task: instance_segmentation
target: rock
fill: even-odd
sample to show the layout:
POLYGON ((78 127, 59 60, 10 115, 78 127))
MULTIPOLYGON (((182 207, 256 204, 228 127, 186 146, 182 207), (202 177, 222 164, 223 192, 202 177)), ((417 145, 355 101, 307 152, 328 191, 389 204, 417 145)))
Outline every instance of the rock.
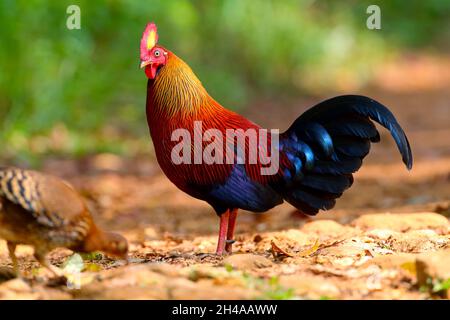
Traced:
POLYGON ((339 238, 345 236, 351 237, 355 233, 354 229, 350 227, 344 226, 332 220, 318 220, 305 224, 301 229, 301 231, 310 234, 314 234, 322 240, 320 241, 330 238, 339 238))
POLYGON ((279 277, 279 284, 286 289, 293 289, 295 294, 300 297, 303 297, 313 299, 319 299, 324 297, 331 298, 336 298, 340 296, 340 291, 339 289, 330 278, 326 278, 321 276, 315 276, 307 274, 300 275, 296 274, 297 275, 283 275, 279 277))
POLYGON ((325 256, 331 256, 336 258, 351 257, 355 257, 364 256, 366 253, 366 248, 355 243, 355 244, 350 242, 349 243, 345 243, 341 245, 328 247, 321 250, 320 251, 320 255, 325 256))
POLYGON ((428 285, 428 279, 432 279, 434 281, 445 281, 450 279, 450 249, 436 252, 431 252, 420 254, 416 259, 416 266, 417 278, 419 285, 428 285))
POLYGON ((308 234, 297 229, 289 229, 289 230, 278 232, 274 232, 266 233, 262 240, 255 244, 256 251, 264 251, 271 250, 272 244, 271 246, 272 240, 278 246, 289 252, 298 250, 305 245, 313 243, 318 237, 312 234, 308 234))
POLYGON ((414 265, 416 256, 415 254, 399 253, 394 255, 392 254, 390 255, 378 256, 374 258, 367 262, 362 266, 376 265, 383 269, 389 269, 404 268, 402 267, 410 264, 414 265))
POLYGON ((28 283, 18 277, 17 279, 7 281, 0 285, 0 299, 5 300, 34 300, 39 298, 38 293, 34 292, 28 283))
POLYGON ((99 154, 92 158, 92 165, 95 170, 104 171, 119 171, 123 168, 124 164, 123 158, 120 157, 116 155, 107 153, 102 153, 104 154, 99 154))
POLYGON ((387 240, 386 243, 392 251, 398 252, 419 253, 429 251, 433 251, 441 248, 448 244, 450 241, 447 237, 438 235, 437 233, 432 230, 415 230, 404 233, 398 233, 387 240))
POLYGON ((153 227, 148 227, 144 229, 145 241, 157 240, 159 239, 159 235, 157 229, 153 227))
POLYGON ((146 287, 128 286, 124 286, 119 288, 106 288, 99 292, 94 291, 90 292, 85 290, 82 294, 76 297, 84 299, 109 300, 153 300, 168 299, 169 297, 165 288, 157 286, 150 288, 146 287))
POLYGON ((243 270, 249 270, 254 269, 271 267, 273 265, 272 261, 264 257, 259 255, 249 254, 236 254, 228 257, 224 259, 222 263, 224 266, 231 265, 234 269, 243 270))
POLYGON ((388 239, 396 234, 397 234, 397 232, 387 229, 374 229, 367 231, 365 234, 367 237, 378 240, 388 240, 388 239))
MULTIPOLYGON (((189 268, 181 268, 162 263, 160 264, 153 263, 144 265, 134 266, 104 272, 99 280, 81 288, 81 289, 74 293, 75 298, 84 299, 194 299, 249 299, 254 298, 256 294, 254 290, 250 290, 236 283, 226 282, 220 284, 215 282, 214 273, 218 268, 209 267, 210 271, 198 271, 204 274, 193 281, 186 278, 193 271, 189 268)), ((226 270, 222 270, 223 273, 227 274, 226 270)))
POLYGON ((225 286, 226 285, 219 286, 215 285, 209 280, 202 280, 197 282, 193 282, 180 278, 172 280, 169 284, 168 293, 170 299, 180 300, 207 300, 211 299, 226 300, 234 300, 255 299, 259 293, 255 291, 256 290, 237 287, 225 286))
POLYGON ((278 236, 274 238, 284 239, 283 238, 287 240, 296 242, 302 245, 307 244, 314 240, 311 236, 301 231, 294 229, 288 229, 290 230, 280 232, 278 236))
POLYGON ((173 265, 171 265, 167 263, 148 263, 147 266, 148 266, 150 270, 163 275, 171 277, 175 277, 180 276, 180 269, 173 265))
POLYGON ((415 213, 413 214, 370 214, 362 216, 354 220, 351 224, 354 226, 364 230, 381 229, 387 229, 402 232, 410 230, 433 229, 440 233, 444 233, 448 232, 450 225, 449 220, 444 216, 434 213, 415 213))
POLYGON ((364 262, 360 259, 366 259, 367 251, 364 247, 357 245, 359 244, 349 243, 344 243, 343 245, 327 247, 319 251, 319 253, 315 259, 316 263, 323 264, 323 265, 332 266, 337 269, 341 270, 345 268, 353 265, 358 262, 360 264, 364 262))
POLYGON ((167 299, 168 297, 165 287, 169 278, 153 271, 146 265, 139 265, 104 271, 98 279, 102 281, 94 281, 87 285, 82 287, 74 293, 77 298, 87 299, 91 298, 100 299, 167 299))

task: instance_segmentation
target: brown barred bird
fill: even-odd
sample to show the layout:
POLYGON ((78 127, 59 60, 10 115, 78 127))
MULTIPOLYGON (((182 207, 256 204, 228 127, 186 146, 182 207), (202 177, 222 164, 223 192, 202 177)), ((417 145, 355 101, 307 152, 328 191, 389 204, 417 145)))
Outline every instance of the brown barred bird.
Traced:
POLYGON ((71 185, 61 179, 37 172, 10 167, 0 167, 0 238, 6 240, 15 273, 18 275, 18 265, 15 253, 16 245, 21 244, 34 246, 34 256, 43 266, 47 268, 55 275, 61 275, 59 269, 52 266, 46 258, 46 254, 55 248, 64 247, 77 252, 89 252, 100 251, 117 258, 125 259, 128 251, 128 244, 125 238, 118 234, 105 232, 97 227, 84 201, 71 185))

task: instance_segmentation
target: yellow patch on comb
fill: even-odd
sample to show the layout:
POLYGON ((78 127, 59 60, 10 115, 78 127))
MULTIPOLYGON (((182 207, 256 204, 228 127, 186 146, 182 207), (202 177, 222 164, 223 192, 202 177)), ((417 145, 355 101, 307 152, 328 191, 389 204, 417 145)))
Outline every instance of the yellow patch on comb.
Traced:
POLYGON ((156 44, 156 31, 154 30, 150 30, 150 31, 147 38, 147 49, 149 50, 153 48, 156 44))

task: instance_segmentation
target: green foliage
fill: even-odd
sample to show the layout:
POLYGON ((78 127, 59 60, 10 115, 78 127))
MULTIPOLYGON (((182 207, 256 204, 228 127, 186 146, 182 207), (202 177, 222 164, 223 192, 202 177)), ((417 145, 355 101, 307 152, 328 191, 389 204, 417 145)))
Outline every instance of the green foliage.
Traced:
POLYGON ((82 257, 83 261, 89 261, 102 260, 103 258, 103 254, 100 252, 93 252, 89 253, 80 253, 78 254, 82 257))
POLYGON ((229 273, 232 273, 234 269, 233 270, 233 266, 229 264, 225 264, 224 266, 226 271, 229 273))
POLYGON ((450 289, 450 278, 448 279, 443 281, 439 281, 439 280, 434 281, 433 285, 432 290, 434 293, 437 293, 448 290, 450 289))
POLYGON ((450 290, 450 278, 443 280, 445 279, 440 279, 436 278, 428 277, 425 284, 423 284, 419 287, 419 291, 423 293, 429 293, 431 298, 441 297, 449 299, 448 298, 448 290, 450 290))
POLYGON ((347 2, 302 0, 270 1, 213 0, 209 1, 164 0, 142 1, 120 0, 96 1, 79 0, 75 1, 5 0, 0 2, 0 133, 0 141, 8 147, 2 152, 16 156, 17 152, 36 154, 50 151, 64 153, 83 154, 101 149, 122 153, 131 152, 125 147, 117 147, 116 138, 146 136, 145 105, 146 80, 142 71, 138 69, 139 58, 138 45, 144 26, 148 21, 155 21, 159 27, 160 43, 175 52, 191 65, 211 94, 228 107, 236 109, 246 106, 257 94, 274 95, 295 94, 333 88, 347 83, 361 85, 370 79, 371 73, 378 63, 400 48, 425 46, 431 49, 448 35, 449 25, 448 14, 450 6, 448 1, 391 1, 380 3, 382 11, 382 31, 371 31, 366 28, 366 7, 374 1, 351 1, 347 2), (55 147, 51 140, 44 149, 35 148, 35 138, 40 135, 48 136, 56 125, 68 131, 65 141, 55 147), (81 30, 67 30, 66 25, 66 7, 75 3, 81 7, 81 30))
POLYGON ((263 299, 276 300, 290 300, 295 298, 294 289, 292 288, 285 288, 279 284, 279 280, 278 277, 273 277, 269 279, 268 284, 268 288, 264 293, 263 299))
POLYGON ((275 276, 268 279, 258 278, 244 272, 242 275, 242 277, 245 282, 247 287, 255 289, 263 293, 256 299, 271 300, 289 300, 299 298, 295 296, 294 288, 286 288, 282 286, 279 282, 279 278, 275 276))

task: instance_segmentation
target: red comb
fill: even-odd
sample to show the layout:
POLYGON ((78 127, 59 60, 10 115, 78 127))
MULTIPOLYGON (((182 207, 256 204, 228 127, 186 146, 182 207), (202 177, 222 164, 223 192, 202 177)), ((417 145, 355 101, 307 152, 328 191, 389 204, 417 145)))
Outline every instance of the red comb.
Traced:
POLYGON ((140 46, 141 60, 145 60, 147 57, 148 53, 156 44, 158 40, 157 28, 155 23, 151 22, 153 23, 148 23, 145 29, 142 37, 140 46))

